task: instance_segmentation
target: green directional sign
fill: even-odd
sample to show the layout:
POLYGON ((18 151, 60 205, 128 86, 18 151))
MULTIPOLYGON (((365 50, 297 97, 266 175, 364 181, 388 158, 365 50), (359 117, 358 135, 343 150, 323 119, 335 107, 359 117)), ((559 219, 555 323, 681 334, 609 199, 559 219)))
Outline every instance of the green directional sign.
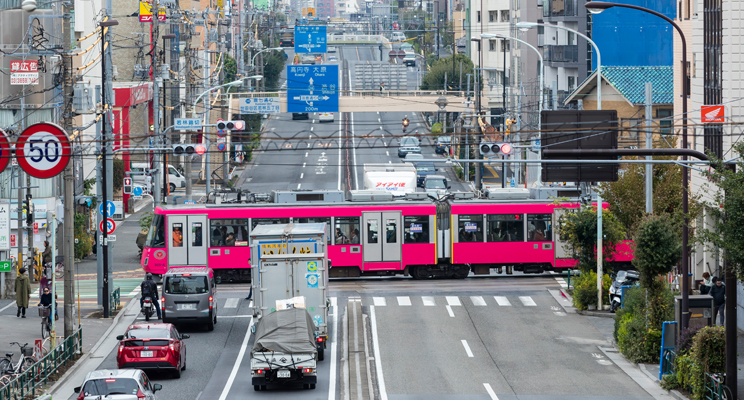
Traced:
POLYGON ((11 272, 11 261, 0 261, 0 272, 11 272))

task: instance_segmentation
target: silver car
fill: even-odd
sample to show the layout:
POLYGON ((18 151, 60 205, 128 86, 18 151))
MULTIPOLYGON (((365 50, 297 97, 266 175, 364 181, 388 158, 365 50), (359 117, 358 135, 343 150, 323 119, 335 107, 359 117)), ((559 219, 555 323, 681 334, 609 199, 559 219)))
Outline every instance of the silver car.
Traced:
POLYGON ((207 267, 173 267, 164 275, 162 293, 163 301, 161 305, 163 308, 162 321, 176 325, 183 322, 192 322, 206 325, 208 331, 212 331, 217 320, 216 284, 212 270, 207 267))
POLYGON ((100 370, 89 372, 86 376, 83 384, 79 387, 74 388, 75 393, 82 393, 78 399, 95 400, 104 398, 108 400, 156 400, 155 392, 162 389, 161 384, 153 384, 144 372, 138 369, 123 369, 119 370, 100 370))

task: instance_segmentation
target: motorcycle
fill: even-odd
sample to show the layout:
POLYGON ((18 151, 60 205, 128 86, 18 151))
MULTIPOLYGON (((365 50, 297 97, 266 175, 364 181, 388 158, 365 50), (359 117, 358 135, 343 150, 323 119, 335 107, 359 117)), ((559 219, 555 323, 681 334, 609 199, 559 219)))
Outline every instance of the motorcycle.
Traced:
POLYGON ((637 284, 640 279, 639 272, 622 270, 617 272, 611 285, 609 291, 610 311, 613 313, 622 305, 622 286, 632 286, 637 284))
POLYGON ((145 297, 143 301, 143 306, 142 311, 145 316, 145 321, 149 321, 152 316, 154 315, 155 311, 154 305, 152 301, 151 297, 145 297))
POLYGON ((409 125, 409 121, 408 120, 404 120, 402 124, 402 129, 403 133, 405 133, 409 125))

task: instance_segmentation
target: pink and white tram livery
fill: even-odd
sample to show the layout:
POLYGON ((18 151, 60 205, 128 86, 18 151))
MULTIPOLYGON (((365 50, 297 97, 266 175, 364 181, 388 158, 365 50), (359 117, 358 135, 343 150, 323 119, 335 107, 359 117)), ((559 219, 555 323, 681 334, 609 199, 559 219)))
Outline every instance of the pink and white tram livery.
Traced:
MULTIPOLYGON (((424 201, 405 201, 357 203, 352 202, 297 204, 255 204, 189 205, 156 208, 152 226, 142 255, 141 264, 146 272, 162 276, 172 266, 210 266, 222 281, 250 280, 250 231, 259 224, 327 222, 328 255, 332 263, 330 277, 345 277, 403 275, 416 278, 445 277, 464 278, 470 274, 490 274, 492 267, 508 274, 515 270, 530 273, 564 270, 577 264, 565 252, 555 229, 560 214, 568 209, 578 207, 577 203, 556 204, 552 202, 535 200, 509 201, 468 200, 436 203, 424 201)), ((628 265, 632 258, 629 242, 625 242, 610 263, 628 265)))

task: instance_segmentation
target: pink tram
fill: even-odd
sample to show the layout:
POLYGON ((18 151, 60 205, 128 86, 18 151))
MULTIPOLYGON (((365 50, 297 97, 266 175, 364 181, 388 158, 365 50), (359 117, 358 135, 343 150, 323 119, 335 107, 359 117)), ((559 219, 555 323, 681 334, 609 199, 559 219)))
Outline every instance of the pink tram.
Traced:
MULTIPOLYGON (((492 267, 508 274, 515 270, 530 273, 564 270, 577 264, 565 251, 555 228, 562 212, 578 207, 577 203, 556 204, 550 201, 530 200, 505 201, 487 200, 469 200, 434 203, 429 201, 351 202, 326 203, 189 205, 156 208, 153 221, 141 259, 143 269, 156 275, 163 275, 170 266, 209 266, 222 281, 250 280, 250 231, 259 224, 326 222, 328 253, 332 265, 329 277, 345 277, 403 275, 419 279, 437 277, 465 278, 470 274, 490 274, 492 267)), ((624 243, 611 263, 627 266, 632 258, 629 243, 624 243)))

